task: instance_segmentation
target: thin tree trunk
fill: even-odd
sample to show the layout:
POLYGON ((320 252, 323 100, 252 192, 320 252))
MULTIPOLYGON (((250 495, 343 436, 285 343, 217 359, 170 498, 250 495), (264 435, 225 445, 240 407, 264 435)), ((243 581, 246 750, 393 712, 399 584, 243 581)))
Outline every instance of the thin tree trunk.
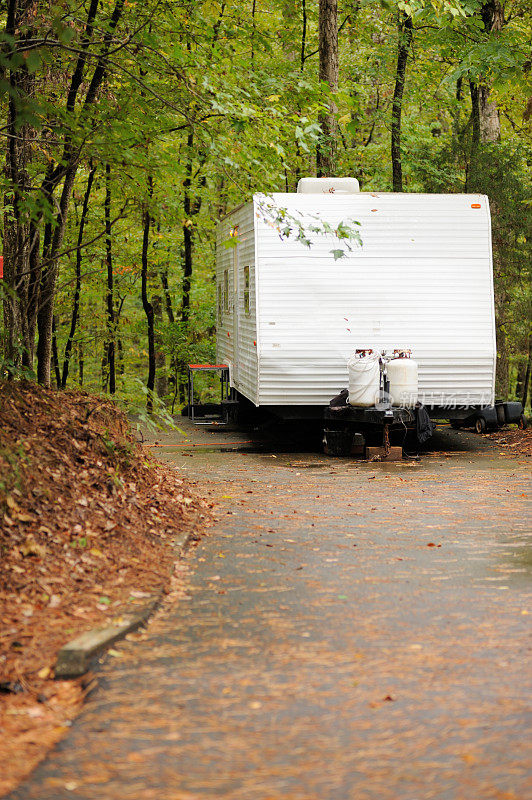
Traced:
POLYGON ((37 322, 39 336, 37 350, 37 377, 39 383, 45 386, 50 386, 50 375, 52 348, 52 335, 53 313, 58 266, 58 256, 64 238, 68 208, 76 173, 77 167, 73 167, 66 173, 54 231, 52 237, 48 260, 43 262, 41 276, 40 303, 37 322))
POLYGON ((52 361, 54 372, 55 379, 57 389, 61 388, 61 376, 59 367, 59 363, 57 341, 57 328, 55 314, 52 321, 52 361))
MULTIPOLYGON (((33 359, 33 345, 27 323, 29 315, 28 298, 31 270, 30 260, 35 229, 31 222, 29 213, 25 205, 30 189, 29 165, 32 155, 33 130, 25 119, 34 93, 35 79, 28 71, 24 62, 12 64, 5 74, 9 88, 7 108, 6 131, 7 138, 6 159, 4 171, 7 187, 4 199, 4 231, 3 244, 4 266, 4 281, 8 291, 3 294, 4 318, 4 356, 17 368, 22 362, 31 367, 33 359)), ((5 48, 14 47, 4 53, 5 63, 15 59, 15 51, 23 52, 25 40, 33 36, 34 32, 30 26, 36 12, 36 3, 31 0, 7 0, 5 32, 7 38, 5 48)))
POLYGON ((118 371, 121 376, 123 376, 125 372, 124 359, 124 353, 123 344, 121 336, 117 336, 117 349, 118 371))
POLYGON ((255 28, 256 0, 252 0, 252 8, 251 12, 252 22, 252 29, 250 38, 251 42, 251 64, 253 68, 254 62, 255 49, 254 45, 255 33, 255 28))
POLYGON ((399 36, 395 86, 392 106, 391 139, 392 180, 394 192, 403 192, 402 158, 401 147, 401 122, 403 95, 405 82, 407 62, 413 34, 412 18, 402 13, 398 27, 399 36))
MULTIPOLYGON (((319 0, 319 80, 327 84, 333 96, 338 88, 339 67, 338 44, 338 23, 337 0, 319 0)), ((331 98, 328 111, 319 115, 321 135, 317 150, 316 170, 318 176, 334 176, 336 168, 337 148, 337 124, 336 117, 337 109, 335 101, 331 98)))
POLYGON ((523 362, 518 364, 516 370, 515 391, 513 392, 514 396, 518 399, 522 396, 524 383, 526 373, 527 363, 523 362))
POLYGON ((155 354, 154 309, 148 298, 147 286, 148 268, 148 254, 151 220, 149 204, 153 195, 153 180, 150 174, 148 177, 148 198, 143 215, 143 236, 142 253, 141 276, 141 293, 143 309, 146 315, 148 336, 148 352, 147 409, 149 412, 153 411, 153 396, 155 384, 156 369, 155 354))
POLYGON ((70 329, 64 353, 63 369, 61 383, 61 387, 64 389, 67 383, 73 343, 79 315, 81 284, 82 252, 82 247, 84 230, 88 213, 89 201, 96 169, 91 159, 89 163, 89 173, 83 203, 78 233, 76 253, 76 279, 70 329))
POLYGON ((172 301, 169 288, 168 279, 168 267, 160 273, 161 284, 163 289, 165 300, 165 307, 170 324, 174 324, 175 318, 172 305, 172 301))
POLYGON ((509 396, 509 368, 508 343, 505 325, 505 319, 504 308, 508 299, 505 291, 503 291, 501 297, 496 297, 496 335, 497 349, 496 372, 496 392, 499 397, 506 398, 509 396))
POLYGON ((527 364, 525 376, 523 384, 522 405, 525 410, 526 406, 531 377, 532 361, 532 334, 529 338, 529 344, 527 364))
MULTIPOLYGON (((500 141, 500 123, 499 112, 495 101, 491 99, 491 81, 485 76, 476 83, 472 82, 475 88, 471 90, 473 122, 474 127, 473 138, 475 144, 500 141)), ((504 16, 504 8, 499 0, 489 0, 482 5, 480 13, 484 26, 484 30, 488 37, 498 36, 505 23, 504 16)))
POLYGON ((305 49, 306 51, 307 24, 307 17, 306 0, 302 0, 302 25, 301 46, 300 69, 302 73, 305 65, 306 56, 305 49))
POLYGON ((156 377, 155 386, 156 392, 158 397, 164 397, 168 391, 168 380, 166 372, 166 358, 163 346, 163 341, 161 335, 157 333, 157 329, 161 330, 163 313, 162 304, 162 298, 158 295, 154 295, 151 300, 153 308, 155 333, 154 338, 156 377))
POLYGON ((84 355, 83 344, 80 340, 78 343, 78 382, 81 388, 83 386, 84 376, 84 355))
POLYGON ((109 163, 106 163, 105 170, 105 195, 104 206, 105 232, 106 261, 107 275, 106 298, 107 324, 107 357, 109 380, 109 393, 114 394, 116 389, 115 346, 115 316, 113 262, 112 251, 111 208, 111 168, 109 163))
POLYGON ((470 80, 471 110, 472 149, 474 151, 478 150, 481 140, 480 108, 479 99, 479 90, 478 85, 474 82, 470 80))
MULTIPOLYGON (((181 318, 183 323, 187 325, 189 320, 191 287, 193 268, 194 230, 193 217, 201 211, 202 198, 198 195, 193 199, 191 191, 193 164, 193 156, 194 136, 193 131, 189 131, 187 138, 188 161, 186 167, 186 177, 183 183, 184 189, 184 213, 185 219, 183 227, 183 250, 184 266, 182 290, 181 318)), ((205 186, 205 178, 201 178, 200 185, 205 186)))

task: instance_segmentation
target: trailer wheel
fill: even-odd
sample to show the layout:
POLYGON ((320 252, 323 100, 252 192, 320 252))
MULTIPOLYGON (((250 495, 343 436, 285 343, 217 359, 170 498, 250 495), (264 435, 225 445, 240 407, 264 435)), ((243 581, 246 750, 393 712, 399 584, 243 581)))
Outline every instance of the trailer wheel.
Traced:
POLYGON ((482 417, 478 417, 475 422, 475 429, 478 434, 481 434, 485 432, 487 427, 486 422, 486 420, 482 417))
POLYGON ((526 429, 528 424, 528 423, 527 419, 524 413, 520 415, 518 423, 518 428, 522 430, 526 429))

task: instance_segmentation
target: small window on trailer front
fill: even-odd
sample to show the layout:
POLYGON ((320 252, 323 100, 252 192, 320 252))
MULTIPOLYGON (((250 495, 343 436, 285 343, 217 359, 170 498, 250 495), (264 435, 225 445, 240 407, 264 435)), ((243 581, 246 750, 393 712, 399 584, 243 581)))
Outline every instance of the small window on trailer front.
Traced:
POLYGON ((223 296, 223 307, 225 312, 229 312, 229 271, 226 269, 224 272, 223 296))
POLYGON ((244 270, 244 310, 246 314, 250 314, 250 267, 245 265, 244 270))

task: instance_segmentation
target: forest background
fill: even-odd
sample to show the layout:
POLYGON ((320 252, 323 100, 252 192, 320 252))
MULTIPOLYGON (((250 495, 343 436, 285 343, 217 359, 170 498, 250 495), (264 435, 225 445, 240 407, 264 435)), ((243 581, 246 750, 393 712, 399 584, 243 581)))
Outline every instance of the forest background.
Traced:
POLYGON ((3 197, 2 375, 34 377, 44 384, 108 392, 131 407, 144 403, 174 409, 185 400, 186 363, 213 360, 217 314, 214 275, 216 222, 223 214, 258 191, 294 191, 300 177, 316 174, 356 176, 364 191, 479 192, 488 194, 492 210, 498 353, 497 395, 527 401, 532 356, 530 262, 532 237, 532 9, 528 0, 410 0, 265 0, 190 2, 171 0, 98 0, 53 2, 9 0, 1 6, 0 83, 5 164, 0 177, 3 197))

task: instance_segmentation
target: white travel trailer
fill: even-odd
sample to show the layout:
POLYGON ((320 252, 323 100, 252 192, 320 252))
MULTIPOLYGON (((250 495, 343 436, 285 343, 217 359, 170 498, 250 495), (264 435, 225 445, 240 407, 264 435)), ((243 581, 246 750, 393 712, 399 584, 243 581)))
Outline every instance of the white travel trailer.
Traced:
POLYGON ((217 359, 230 367, 230 386, 256 406, 308 416, 313 409, 318 414, 348 382, 347 361, 359 347, 391 352, 397 348, 411 350, 419 368, 419 399, 435 417, 463 418, 474 409, 493 405, 496 355, 490 212, 487 196, 463 194, 411 194, 360 192, 354 179, 305 179, 297 192, 258 195, 226 216, 217 227, 217 359), (309 248, 295 237, 297 225, 288 237, 266 208, 274 206, 309 229, 320 220, 335 229, 341 222, 359 231, 361 243, 352 245, 344 257, 335 260, 332 250, 346 249, 334 234, 309 233, 312 244, 309 248))

